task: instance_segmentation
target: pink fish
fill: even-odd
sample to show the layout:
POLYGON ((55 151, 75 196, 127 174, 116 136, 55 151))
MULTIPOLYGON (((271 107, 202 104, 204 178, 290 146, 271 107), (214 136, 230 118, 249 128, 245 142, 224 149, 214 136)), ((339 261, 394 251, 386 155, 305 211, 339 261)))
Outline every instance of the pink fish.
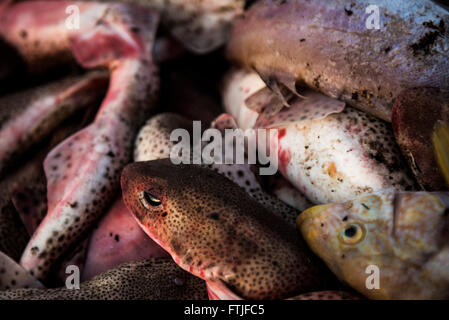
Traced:
POLYGON ((13 5, 2 12, 1 23, 1 35, 16 48, 29 65, 35 67, 37 63, 46 59, 73 57, 85 68, 106 67, 111 73, 109 89, 93 123, 64 141, 49 153, 44 164, 47 181, 48 213, 30 241, 21 259, 21 264, 39 279, 44 279, 52 266, 62 253, 89 228, 110 203, 118 189, 121 168, 131 159, 133 138, 139 125, 153 105, 154 96, 158 86, 157 68, 153 64, 152 52, 158 16, 152 12, 135 6, 120 4, 106 4, 75 2, 45 2, 35 1, 13 5), (79 29, 66 27, 67 6, 76 6, 80 13, 79 29), (38 49, 34 48, 35 42, 39 43, 38 49))
POLYGON ((82 273, 82 281, 88 280, 96 275, 104 272, 126 262, 141 260, 152 257, 155 258, 168 257, 168 253, 165 251, 150 238, 146 235, 137 223, 132 214, 124 204, 121 195, 113 204, 105 216, 104 215, 90 237, 87 252, 86 260, 84 264, 84 269, 82 273))

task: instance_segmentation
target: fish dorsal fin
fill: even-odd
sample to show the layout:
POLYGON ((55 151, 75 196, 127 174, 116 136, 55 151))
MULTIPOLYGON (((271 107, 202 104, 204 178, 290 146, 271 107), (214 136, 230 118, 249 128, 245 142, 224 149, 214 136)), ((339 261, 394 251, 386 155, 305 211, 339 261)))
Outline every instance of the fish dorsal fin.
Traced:
POLYGON ((336 99, 331 98, 310 89, 307 89, 302 92, 305 98, 297 97, 290 102, 290 108, 283 108, 275 114, 265 111, 259 114, 254 127, 257 128, 276 128, 285 126, 292 123, 310 120, 317 120, 322 119, 333 113, 339 113, 343 111, 345 107, 345 103, 336 99))
POLYGON ((44 168, 47 180, 47 190, 48 212, 52 211, 61 199, 61 195, 67 194, 65 190, 73 184, 75 179, 82 173, 79 172, 79 166, 74 164, 82 163, 89 153, 92 152, 91 148, 94 148, 94 141, 97 140, 95 133, 96 126, 92 124, 62 142, 49 153, 44 162, 44 168), (86 142, 85 144, 77 142, 86 142))
POLYGON ((289 107, 290 106, 289 102, 294 96, 294 94, 284 86, 278 86, 279 92, 273 91, 270 87, 265 87, 256 92, 250 96, 245 100, 245 105, 250 109, 259 113, 264 113, 268 115, 273 115, 279 112, 284 106, 289 107))
POLYGON ((0 251, 0 291, 4 290, 22 288, 43 288, 44 286, 27 271, 7 255, 0 251))
POLYGON ((44 217, 47 211, 46 188, 45 184, 34 185, 33 188, 21 185, 14 189, 11 194, 11 200, 22 221, 30 236, 33 234, 44 217))
POLYGON ((223 131, 226 129, 238 129, 238 126, 235 120, 230 114, 224 113, 220 115, 217 118, 211 122, 211 128, 214 128, 218 130, 223 131))

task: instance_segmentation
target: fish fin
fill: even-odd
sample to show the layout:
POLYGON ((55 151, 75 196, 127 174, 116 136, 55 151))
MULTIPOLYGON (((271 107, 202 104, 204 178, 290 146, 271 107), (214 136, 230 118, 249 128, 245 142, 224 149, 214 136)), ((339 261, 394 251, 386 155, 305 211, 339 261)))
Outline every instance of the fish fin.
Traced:
MULTIPOLYGON (((278 98, 278 101, 270 107, 270 110, 266 110, 274 114, 280 110, 284 107, 288 107, 290 106, 288 102, 293 96, 293 92, 286 86, 281 83, 276 76, 271 73, 267 73, 261 72, 255 68, 254 69, 259 76, 266 85, 269 90, 278 98)), ((259 90, 262 91, 263 89, 259 90)), ((266 94, 265 92, 262 93, 266 94)), ((247 107, 251 108, 250 106, 247 107)))
POLYGON ((228 287, 223 281, 219 280, 212 281, 210 280, 211 281, 206 281, 207 290, 209 297, 210 300, 242 300, 244 299, 233 292, 228 287))
POLYGON ((44 169, 47 181, 47 192, 48 212, 52 212, 60 200, 61 196, 62 195, 66 194, 66 190, 73 182, 79 174, 79 165, 74 164, 81 164, 83 160, 90 151, 91 143, 81 143, 84 141, 94 141, 95 135, 95 124, 92 124, 71 136, 58 145, 49 153, 44 161, 44 169))
POLYGON ((438 162, 443 175, 445 178, 448 185, 449 183, 449 128, 447 123, 440 121, 436 123, 436 124, 433 130, 432 138, 433 144, 438 162))
POLYGON ((0 273, 0 291, 4 290, 22 288, 44 288, 44 286, 26 270, 7 255, 0 251, 0 270, 5 271, 0 273))
POLYGON ((222 131, 226 129, 238 129, 238 126, 235 120, 232 116, 232 115, 226 113, 222 113, 224 114, 219 115, 216 119, 212 121, 211 126, 211 128, 214 128, 219 130, 222 131))
POLYGON ((259 114, 254 127, 259 128, 277 128, 285 126, 292 123, 310 120, 317 120, 322 119, 333 113, 339 113, 343 111, 345 107, 345 103, 336 99, 331 98, 312 90, 308 89, 303 92, 305 99, 298 97, 291 101, 289 108, 284 108, 274 115, 269 113, 263 112, 259 114))
MULTIPOLYGON (((245 100, 245 105, 250 109, 258 113, 265 113, 271 115, 278 113, 284 106, 289 106, 287 100, 281 99, 277 93, 273 92, 271 88, 268 87, 264 87, 250 96, 245 100)), ((286 92, 286 96, 289 100, 293 95, 286 92)))
POLYGON ((85 68, 89 68, 101 66, 108 67, 117 60, 124 58, 138 58, 142 56, 148 48, 142 48, 146 47, 136 39, 136 33, 139 28, 145 28, 153 32, 140 33, 140 37, 146 37, 146 43, 154 43, 155 32, 159 19, 159 15, 153 11, 146 9, 130 7, 123 4, 111 4, 105 11, 103 15, 95 24, 91 29, 71 34, 69 38, 73 53, 79 63, 85 68), (141 20, 142 14, 134 14, 133 9, 137 12, 140 10, 147 11, 148 14, 141 20))
POLYGON ((46 188, 44 184, 42 184, 31 189, 26 186, 20 186, 14 189, 11 194, 11 200, 23 223, 30 236, 34 233, 40 223, 43 219, 47 211, 46 192, 46 188))

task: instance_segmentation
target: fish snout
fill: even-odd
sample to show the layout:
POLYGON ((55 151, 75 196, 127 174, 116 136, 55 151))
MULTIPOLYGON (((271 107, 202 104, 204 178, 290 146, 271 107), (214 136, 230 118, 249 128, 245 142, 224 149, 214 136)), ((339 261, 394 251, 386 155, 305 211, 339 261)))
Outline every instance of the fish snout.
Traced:
POLYGON ((325 227, 326 213, 331 206, 327 204, 325 205, 320 205, 314 206, 306 210, 300 214, 297 218, 297 227, 301 232, 306 240, 312 247, 312 241, 313 243, 317 242, 322 243, 327 241, 329 237, 329 233, 325 227))

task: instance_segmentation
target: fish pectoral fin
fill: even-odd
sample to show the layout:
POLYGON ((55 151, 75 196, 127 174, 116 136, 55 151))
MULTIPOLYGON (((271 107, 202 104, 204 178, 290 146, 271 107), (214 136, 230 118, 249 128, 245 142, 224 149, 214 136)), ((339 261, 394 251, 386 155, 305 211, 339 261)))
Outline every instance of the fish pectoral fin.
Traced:
POLYGON ((206 281, 207 289, 210 301, 211 300, 243 300, 243 298, 233 292, 222 280, 217 279, 215 280, 210 280, 206 281))
POLYGON ((433 130, 432 137, 433 144, 436 156, 442 173, 448 185, 449 183, 449 127, 447 123, 440 121, 436 123, 436 124, 433 130))
MULTIPOLYGON (((284 107, 289 107, 290 105, 289 101, 296 96, 294 95, 303 97, 297 92, 295 87, 296 79, 288 74, 277 72, 270 70, 266 72, 254 68, 255 71, 266 85, 268 88, 264 88, 253 94, 253 96, 259 95, 259 97, 253 101, 246 99, 250 102, 249 106, 247 103, 248 108, 260 108, 261 106, 254 105, 255 102, 268 102, 261 107, 265 107, 263 111, 274 115, 284 107)), ((254 111, 258 111, 253 109, 254 111)))
POLYGON ((345 107, 345 103, 336 99, 324 95, 311 89, 307 89, 302 91, 304 98, 296 97, 290 101, 290 108, 284 108, 275 114, 271 114, 268 112, 262 111, 259 115, 254 126, 256 128, 278 128, 283 127, 292 123, 296 123, 304 121, 325 119, 329 114, 339 113, 343 111, 345 107))
POLYGON ((0 291, 4 290, 22 288, 44 288, 44 286, 26 270, 16 262, 4 253, 0 251, 0 270, 5 271, 0 273, 0 291))

